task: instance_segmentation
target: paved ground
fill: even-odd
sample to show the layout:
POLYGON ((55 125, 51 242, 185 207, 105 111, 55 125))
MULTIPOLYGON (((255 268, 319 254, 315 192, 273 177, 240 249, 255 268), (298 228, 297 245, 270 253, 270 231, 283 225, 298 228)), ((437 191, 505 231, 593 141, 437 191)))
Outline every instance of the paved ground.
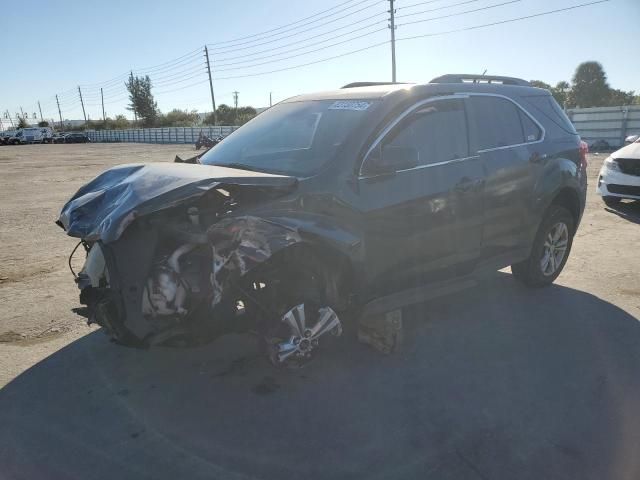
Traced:
POLYGON ((70 312, 78 295, 66 267, 66 256, 74 244, 53 222, 63 201, 79 186, 108 165, 127 162, 171 160, 179 147, 139 145, 51 145, 53 146, 0 147, 0 386, 0 478, 313 478, 556 479, 640 479, 640 348, 640 256, 638 252, 640 204, 625 204, 618 211, 607 210, 592 192, 595 176, 604 156, 591 156, 591 186, 587 209, 567 267, 554 287, 533 291, 518 286, 508 273, 498 272, 477 288, 406 311, 408 341, 401 353, 387 358, 354 343, 295 373, 274 371, 257 353, 252 337, 232 336, 202 348, 183 350, 157 348, 145 352, 117 347, 70 312))

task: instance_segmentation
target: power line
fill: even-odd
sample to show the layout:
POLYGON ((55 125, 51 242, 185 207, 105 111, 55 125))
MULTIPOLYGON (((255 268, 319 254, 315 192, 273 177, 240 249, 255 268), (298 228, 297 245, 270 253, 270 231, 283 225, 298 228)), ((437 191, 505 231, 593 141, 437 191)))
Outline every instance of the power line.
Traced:
POLYGON ((151 69, 132 69, 136 75, 152 75, 172 71, 181 68, 192 63, 201 59, 202 53, 202 47, 198 51, 186 58, 184 58, 170 65, 166 65, 162 67, 151 69))
MULTIPOLYGON (((351 16, 371 7, 368 6, 343 16, 298 32, 263 42, 261 42, 261 39, 251 42, 247 42, 227 47, 222 47, 223 51, 219 51, 215 48, 215 44, 208 44, 209 46, 213 46, 215 50, 214 53, 218 53, 223 55, 229 53, 253 48, 259 46, 274 43, 289 38, 294 37, 303 33, 314 30, 351 16), (253 43, 253 45, 242 47, 242 45, 246 45, 248 43, 253 43), (242 48, 234 48, 239 46, 242 48), (262 43, 255 43, 259 41, 262 43)), ((378 16, 385 12, 380 12, 360 20, 358 20, 361 22, 378 16)), ((353 24, 341 27, 342 28, 347 28, 353 24)))
MULTIPOLYGON (((340 4, 318 13, 291 23, 266 31, 260 33, 225 41, 217 42, 211 46, 235 43, 239 41, 264 35, 265 37, 248 42, 240 43, 236 45, 242 45, 258 41, 288 32, 330 17, 337 14, 364 3, 371 2, 371 0, 362 0, 355 4, 337 11, 333 13, 319 18, 310 22, 304 23, 293 28, 276 33, 271 33, 299 23, 340 7, 347 3, 351 3, 355 0, 350 0, 341 4, 340 4)), ((358 12, 365 9, 361 9, 348 14, 347 16, 358 12)), ((332 21, 336 21, 340 19, 335 19, 332 21)), ((377 0, 374 4, 381 0, 377 0)))
MULTIPOLYGON (((386 21, 386 19, 382 19, 359 28, 337 35, 332 36, 331 38, 312 43, 304 46, 286 50, 282 52, 253 59, 248 61, 258 60, 292 52, 318 45, 365 29, 382 23, 386 21)), ((283 48, 285 48, 289 45, 285 45, 277 47, 272 47, 268 49, 252 53, 251 54, 239 55, 227 58, 218 58, 216 62, 216 66, 225 66, 237 64, 246 62, 240 62, 224 63, 227 60, 250 57, 261 53, 270 52, 283 48)), ((326 35, 362 22, 363 21, 358 21, 346 26, 342 27, 309 37, 295 43, 301 43, 311 39, 326 35)), ((382 11, 380 14, 376 14, 375 16, 379 16, 383 14, 382 11)), ((372 17, 368 17, 363 20, 368 20, 372 17)))
MULTIPOLYGON (((149 67, 145 67, 135 70, 136 72, 140 73, 149 72, 157 70, 170 69, 172 65, 179 64, 185 61, 187 57, 194 57, 201 52, 200 48, 189 52, 181 56, 165 62, 149 67)), ((81 84, 82 87, 87 87, 87 88, 104 86, 122 81, 126 79, 130 76, 130 72, 128 71, 109 80, 102 82, 87 84, 81 84)))
POLYGON ((419 15, 425 13, 442 10, 459 6, 480 1, 481 0, 465 0, 465 1, 440 7, 425 10, 401 15, 397 15, 396 18, 403 18, 403 17, 419 15))
POLYGON ((419 6, 429 4, 437 3, 442 1, 444 0, 429 0, 427 1, 423 1, 408 5, 402 5, 396 8, 396 10, 401 10, 409 8, 414 8, 412 7, 419 6))
MULTIPOLYGON (((263 44, 279 42, 291 37, 298 37, 304 33, 352 16, 370 7, 375 3, 370 0, 362 0, 354 3, 355 0, 350 0, 330 8, 291 23, 266 31, 255 34, 218 43, 222 47, 218 49, 228 53, 238 50, 239 41, 254 38, 249 42, 243 42, 242 45, 253 44, 240 50, 246 50, 263 44), (304 30, 299 30, 306 26, 315 24, 329 18, 333 19, 304 30), (351 10, 363 4, 368 4, 363 8, 351 10), (267 42, 262 41, 267 38, 278 37, 267 42), (339 14, 350 10, 350 12, 335 18, 339 14), (298 31, 288 36, 284 33, 298 31)), ((202 52, 199 48, 183 55, 159 64, 135 70, 136 74, 145 74, 153 77, 154 86, 168 86, 178 84, 194 78, 198 75, 185 75, 184 67, 191 67, 202 52), (155 75, 169 73, 159 77, 155 75)), ((85 89, 83 96, 90 100, 98 101, 98 88, 103 87, 102 95, 106 95, 107 99, 120 95, 124 92, 123 86, 130 73, 123 73, 104 82, 81 84, 85 89)), ((58 93, 63 105, 67 108, 78 105, 75 88, 58 93)), ((301 40, 306 41, 353 26, 352 24, 315 35, 301 40)), ((321 42, 316 42, 309 45, 283 51, 280 55, 309 48, 321 42)), ((382 14, 381 13, 361 19, 355 23, 361 23, 382 14)), ((285 48, 290 45, 283 45, 272 48, 272 50, 285 48)), ((196 68, 188 69, 187 74, 195 72, 196 68)), ((260 51, 242 57, 256 56, 260 51)), ((356 30, 360 30, 373 26, 372 24, 356 30)), ((251 62, 262 59, 254 58, 251 62)), ((341 37, 350 33, 346 31, 341 37)), ((52 98, 50 105, 54 104, 52 98)))
MULTIPOLYGON (((185 82, 193 79, 207 72, 206 71, 204 64, 199 64, 185 71, 181 71, 170 75, 158 77, 150 77, 154 87, 161 86, 169 86, 185 82)), ((120 86, 117 92, 112 92, 104 98, 108 99, 119 96, 126 91, 126 87, 120 86)), ((98 100, 99 96, 90 97, 95 101, 98 100)), ((85 93, 84 97, 88 97, 85 93)))
MULTIPOLYGON (((207 83, 206 77, 194 82, 190 81, 206 75, 206 70, 203 65, 197 63, 202 61, 199 57, 202 53, 202 49, 198 49, 170 61, 154 66, 156 73, 151 75, 154 87, 164 88, 154 94, 161 95, 182 90, 207 83), (166 89, 175 85, 180 85, 176 88, 166 89), (180 84, 192 82, 186 85, 180 84)), ((326 45, 322 48, 308 49, 314 46, 325 44, 330 41, 373 27, 380 22, 376 22, 343 33, 332 38, 285 50, 277 53, 255 58, 258 52, 234 58, 255 57, 251 60, 224 63, 220 66, 244 65, 243 67, 225 68, 217 71, 243 70, 274 62, 278 62, 307 55, 377 33, 383 29, 377 30, 326 45), (302 53, 285 57, 281 56, 298 50, 302 53), (265 59, 276 58, 270 62, 254 63, 265 59)), ((554 14, 604 3, 610 0, 597 0, 571 6, 503 20, 444 31, 408 36, 396 39, 402 41, 439 36, 495 26, 554 14)), ((255 77, 304 67, 351 55, 387 44, 388 40, 339 54, 299 64, 263 71, 215 78, 219 80, 224 80, 255 77)), ((126 101, 129 95, 124 87, 123 76, 118 76, 108 81, 94 85, 112 84, 104 89, 106 104, 110 104, 126 101)), ((409 21, 401 25, 407 25, 420 23, 458 16, 519 2, 521 0, 511 0, 505 2, 441 16, 409 21)), ((78 109, 81 105, 75 89, 59 92, 56 100, 68 113, 78 109)), ((92 93, 92 88, 82 92, 83 98, 89 101, 87 105, 98 106, 96 93, 92 93)), ((423 11, 410 15, 415 16, 426 12, 448 8, 473 2, 468 0, 464 2, 423 11)), ((353 25, 334 29, 294 43, 300 43, 353 25)), ((55 100, 51 97, 41 102, 43 106, 53 108, 55 100)), ((398 9, 433 3, 441 0, 434 0, 399 7, 398 9)), ((374 17, 379 17, 381 12, 354 23, 360 23, 374 17)), ((289 37, 281 37, 268 43, 282 40, 289 37)), ((275 46, 272 50, 284 48, 275 46)), ((358 12, 352 12, 342 18, 358 12)), ((406 14, 396 18, 410 16, 406 14)), ((350 7, 357 7, 358 2, 350 7)))
POLYGON ((191 57, 201 53, 202 51, 201 47, 198 48, 187 53, 181 56, 160 64, 155 65, 150 67, 142 67, 136 71, 149 71, 178 62, 187 57, 191 57))
MULTIPOLYGON (((136 69, 132 70, 137 74, 141 74, 163 73, 180 68, 184 67, 201 54, 203 49, 199 48, 173 59, 153 66, 136 69)), ((290 26, 299 24, 305 21, 319 16, 327 12, 338 9, 343 6, 354 2, 356 0, 349 0, 327 9, 294 22, 267 31, 217 43, 218 45, 234 43, 240 40, 262 36, 268 33, 278 31, 290 26)), ((104 82, 100 82, 85 84, 81 84, 81 86, 89 89, 102 87, 106 90, 114 87, 119 88, 119 83, 124 81, 130 76, 130 72, 125 72, 104 82)), ((367 2, 371 2, 371 0, 361 0, 361 1, 313 21, 285 31, 294 30, 337 14, 367 2)), ((75 93, 75 89, 67 91, 61 92, 61 96, 71 92, 75 93)), ((230 52, 233 45, 228 45, 224 48, 230 52)), ((286 32, 281 31, 278 35, 286 32)), ((255 41, 262 40, 257 38, 255 41)), ((352 13, 356 13, 361 10, 352 13)))
POLYGON ((478 29, 515 22, 548 15, 572 10, 585 7, 608 2, 610 0, 598 0, 596 1, 580 4, 569 7, 538 13, 495 22, 452 30, 434 33, 432 34, 424 34, 401 38, 396 40, 399 41, 410 40, 414 39, 445 35, 478 29))
POLYGON ((203 62, 199 62, 198 64, 193 66, 188 69, 182 71, 167 75, 163 76, 149 76, 153 83, 160 81, 171 80, 169 79, 177 78, 191 74, 199 71, 204 73, 206 70, 206 64, 203 62))
POLYGON ((204 79, 204 80, 182 87, 170 90, 165 91, 155 92, 154 95, 160 95, 173 92, 182 90, 194 86, 203 84, 209 81, 207 80, 209 79, 204 79))
MULTIPOLYGON (((500 21, 452 30, 399 38, 395 41, 402 41, 420 38, 440 36, 483 28, 520 21, 576 9, 603 3, 610 1, 608 0, 599 0, 560 9, 552 10, 535 14, 508 19, 500 21)), ((283 68, 243 75, 223 77, 218 77, 217 80, 225 80, 252 77, 285 71, 320 63, 347 56, 388 44, 388 40, 383 42, 377 43, 341 54, 306 63, 283 68)))
MULTIPOLYGON (((225 68, 217 68, 216 71, 221 72, 249 68, 282 61, 320 51, 339 45, 351 42, 360 38, 366 37, 379 32, 387 29, 386 25, 385 27, 364 34, 349 38, 348 39, 308 51, 278 59, 237 67, 225 68)), ((269 58, 268 56, 263 58, 269 58)))
MULTIPOLYGON (((243 66, 227 68, 217 68, 216 71, 221 72, 237 70, 268 64, 302 56, 356 40, 379 32, 387 29, 387 27, 379 29, 338 42, 332 43, 316 49, 303 52, 298 54, 285 57, 274 60, 246 65, 247 61, 243 62, 233 62, 236 64, 241 64, 243 66)), ((413 23, 417 23, 436 20, 442 18, 446 18, 470 13, 482 10, 485 10, 521 1, 522 0, 510 0, 503 3, 482 7, 482 8, 465 11, 439 17, 435 17, 402 24, 405 25, 413 23)), ((457 4, 451 5, 442 8, 447 8, 468 3, 474 2, 479 0, 468 0, 457 4)), ((280 55, 280 54, 270 55, 263 57, 265 59, 280 55)), ((220 66, 233 65, 229 64, 217 65, 220 66)), ((324 43, 329 40, 317 43, 324 43)))
POLYGON ((182 83, 191 79, 197 78, 197 77, 201 76, 206 75, 206 70, 204 70, 194 75, 188 76, 181 79, 177 80, 162 82, 158 82, 152 83, 153 86, 158 87, 164 87, 182 83))
POLYGON ((216 80, 222 80, 235 79, 259 76, 267 74, 280 72, 290 70, 324 62, 335 59, 343 57, 357 53, 374 48, 379 46, 388 44, 388 40, 355 50, 341 54, 310 62, 302 64, 284 68, 263 72, 249 74, 236 76, 224 77, 217 77, 216 80))
POLYGON ((473 13, 480 11, 488 10, 494 8, 519 2, 523 0, 509 0, 509 1, 474 9, 436 17, 432 17, 425 19, 416 20, 400 24, 399 26, 411 25, 412 24, 421 23, 448 18, 459 16, 466 14, 473 13))

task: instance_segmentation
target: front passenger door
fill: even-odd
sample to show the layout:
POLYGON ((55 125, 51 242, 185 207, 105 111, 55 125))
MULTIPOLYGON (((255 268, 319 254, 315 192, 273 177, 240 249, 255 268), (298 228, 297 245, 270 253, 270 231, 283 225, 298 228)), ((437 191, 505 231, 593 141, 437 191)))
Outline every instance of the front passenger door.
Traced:
POLYGON ((380 295, 455 275, 460 262, 471 262, 478 257, 482 234, 482 166, 469 153, 465 107, 463 98, 449 98, 425 101, 403 114, 387 130, 370 151, 362 166, 360 178, 360 191, 365 224, 366 272, 370 290, 380 295))

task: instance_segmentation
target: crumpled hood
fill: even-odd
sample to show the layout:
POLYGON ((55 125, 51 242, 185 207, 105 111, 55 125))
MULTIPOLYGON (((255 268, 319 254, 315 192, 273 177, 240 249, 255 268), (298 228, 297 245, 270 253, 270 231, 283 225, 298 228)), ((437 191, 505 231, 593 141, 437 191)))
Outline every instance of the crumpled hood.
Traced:
POLYGON ((106 171, 81 188, 64 206, 56 223, 65 229, 68 235, 90 241, 101 240, 106 243, 116 241, 135 218, 177 205, 200 196, 222 184, 249 185, 260 187, 291 188, 297 183, 297 178, 208 165, 164 163, 151 163, 149 164, 131 164, 114 167, 106 171))

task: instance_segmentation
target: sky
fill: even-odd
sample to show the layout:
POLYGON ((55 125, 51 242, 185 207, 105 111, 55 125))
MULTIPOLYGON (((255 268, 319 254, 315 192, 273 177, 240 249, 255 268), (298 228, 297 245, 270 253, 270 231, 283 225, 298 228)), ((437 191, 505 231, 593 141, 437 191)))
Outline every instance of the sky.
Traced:
MULTIPOLYGON (((44 118, 59 120, 55 97, 58 93, 63 119, 83 119, 78 89, 80 85, 88 118, 98 119, 102 116, 100 91, 103 87, 106 116, 133 115, 126 110, 127 94, 124 84, 129 71, 150 76, 160 111, 167 112, 174 108, 211 112, 211 100, 203 50, 207 43, 213 66, 215 102, 233 105, 233 91, 238 91, 238 106, 268 107, 271 95, 273 103, 297 94, 337 88, 352 81, 391 81, 390 30, 387 26, 389 0, 181 0, 89 2, 85 0, 31 0, 25 16, 25 8, 4 8, 0 22, 3 41, 2 74, 0 78, 0 112, 38 114, 39 100, 44 118)), ((603 64, 612 88, 640 91, 640 63, 636 61, 640 35, 640 0, 615 0, 524 20, 483 27, 488 24, 579 5, 594 0, 395 0, 397 81, 424 82, 446 73, 483 73, 542 80, 551 84, 571 78, 578 63, 595 59, 603 64)))

